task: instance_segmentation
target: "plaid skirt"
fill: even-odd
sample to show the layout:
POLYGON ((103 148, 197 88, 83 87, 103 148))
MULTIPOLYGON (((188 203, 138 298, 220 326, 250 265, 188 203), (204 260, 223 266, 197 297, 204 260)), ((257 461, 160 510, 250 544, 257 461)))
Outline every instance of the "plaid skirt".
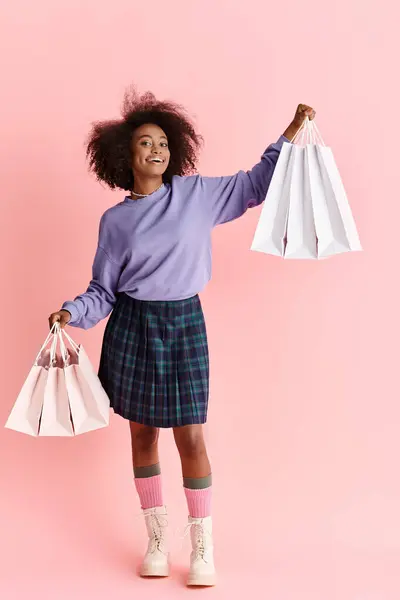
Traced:
POLYGON ((181 301, 140 301, 122 292, 118 298, 105 329, 98 375, 103 386, 110 399, 111 406, 116 414, 134 422, 159 428, 168 428, 193 424, 204 424, 207 419, 209 388, 209 357, 205 322, 199 295, 181 301))

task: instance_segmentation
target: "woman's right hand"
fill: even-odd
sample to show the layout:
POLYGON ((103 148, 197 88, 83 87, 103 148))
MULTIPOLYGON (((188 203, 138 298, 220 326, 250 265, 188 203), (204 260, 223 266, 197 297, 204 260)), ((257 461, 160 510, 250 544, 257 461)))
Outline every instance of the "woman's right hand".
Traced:
POLYGON ((71 318, 71 313, 68 311, 63 309, 59 311, 51 314, 49 318, 49 321, 50 331, 53 326, 55 322, 59 322, 59 323, 62 330, 68 322, 69 322, 71 318))

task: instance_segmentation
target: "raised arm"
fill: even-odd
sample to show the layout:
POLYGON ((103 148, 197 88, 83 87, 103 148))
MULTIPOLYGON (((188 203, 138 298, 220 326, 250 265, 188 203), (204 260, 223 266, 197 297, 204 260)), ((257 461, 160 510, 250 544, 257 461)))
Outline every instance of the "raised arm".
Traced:
POLYGON ((240 217, 250 208, 261 204, 265 199, 283 143, 291 141, 303 123, 305 117, 314 118, 315 110, 305 105, 299 105, 294 119, 276 143, 270 145, 263 154, 260 161, 249 171, 240 171, 232 176, 216 177, 201 177, 200 182, 205 199, 211 206, 213 225, 229 222, 240 217))
POLYGON ((240 171, 232 176, 212 177, 201 177, 201 184, 206 203, 210 202, 213 226, 237 219, 245 213, 249 207, 257 206, 264 201, 283 143, 288 140, 282 136, 276 143, 269 146, 261 157, 261 161, 248 171, 240 171))

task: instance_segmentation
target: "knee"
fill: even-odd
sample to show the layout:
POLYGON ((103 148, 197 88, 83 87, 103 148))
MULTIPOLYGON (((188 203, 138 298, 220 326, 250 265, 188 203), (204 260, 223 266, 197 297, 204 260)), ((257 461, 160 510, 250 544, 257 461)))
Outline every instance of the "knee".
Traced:
POLYGON ((205 446, 203 436, 201 431, 188 429, 188 430, 181 429, 181 430, 175 431, 175 439, 180 455, 186 458, 191 459, 198 458, 198 456, 205 452, 205 446))
POLYGON ((145 426, 132 433, 132 445, 134 449, 139 452, 145 452, 150 450, 158 444, 159 431, 156 427, 147 427, 145 426))

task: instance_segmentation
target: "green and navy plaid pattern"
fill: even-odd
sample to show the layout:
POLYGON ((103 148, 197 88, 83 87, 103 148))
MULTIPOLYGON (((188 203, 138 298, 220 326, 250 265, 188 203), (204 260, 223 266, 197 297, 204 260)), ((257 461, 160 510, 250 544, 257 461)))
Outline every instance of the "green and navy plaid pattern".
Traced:
POLYGON ((109 398, 114 412, 131 421, 160 428, 167 428, 206 423, 209 391, 209 356, 205 322, 199 295, 181 301, 143 301, 135 299, 123 293, 119 297, 105 329, 98 375, 109 398))

